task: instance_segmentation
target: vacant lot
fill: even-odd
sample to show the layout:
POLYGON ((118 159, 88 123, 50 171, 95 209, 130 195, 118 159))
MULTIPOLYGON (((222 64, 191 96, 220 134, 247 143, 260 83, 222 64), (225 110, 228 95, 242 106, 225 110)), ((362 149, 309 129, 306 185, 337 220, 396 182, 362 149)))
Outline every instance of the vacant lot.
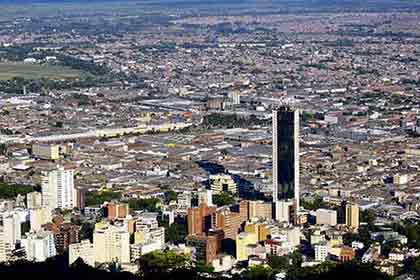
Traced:
POLYGON ((0 80, 7 80, 12 79, 16 77, 21 77, 27 79, 39 79, 43 78, 52 79, 69 79, 76 78, 80 76, 80 71, 60 66, 52 65, 29 64, 23 63, 0 63, 0 80))

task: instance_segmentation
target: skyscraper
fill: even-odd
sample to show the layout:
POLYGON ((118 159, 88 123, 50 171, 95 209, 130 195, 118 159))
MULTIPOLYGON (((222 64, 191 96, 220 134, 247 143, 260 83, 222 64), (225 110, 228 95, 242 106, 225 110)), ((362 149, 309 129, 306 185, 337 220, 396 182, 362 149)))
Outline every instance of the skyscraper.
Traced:
POLYGON ((70 168, 58 167, 57 168, 43 173, 42 182, 42 201, 43 207, 48 207, 52 209, 59 208, 67 209, 71 209, 76 206, 76 191, 74 185, 74 170, 70 168))
POLYGON ((346 217, 345 221, 347 226, 354 229, 358 229, 359 225, 359 206, 356 204, 352 204, 348 203, 347 205, 346 203, 345 213, 346 217))
POLYGON ((299 110, 283 106, 272 111, 272 126, 273 130, 272 135, 272 146, 273 152, 272 156, 273 164, 273 202, 275 203, 281 200, 290 200, 294 202, 296 209, 299 209, 299 110))

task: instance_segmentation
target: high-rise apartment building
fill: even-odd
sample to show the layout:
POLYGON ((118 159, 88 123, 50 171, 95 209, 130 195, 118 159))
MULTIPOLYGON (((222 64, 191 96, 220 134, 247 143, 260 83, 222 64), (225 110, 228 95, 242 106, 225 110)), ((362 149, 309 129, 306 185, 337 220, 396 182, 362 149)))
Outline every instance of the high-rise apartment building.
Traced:
POLYGON ((234 105, 239 105, 240 103, 240 92, 239 90, 235 90, 231 92, 230 91, 229 96, 230 100, 233 106, 234 105))
POLYGON ((37 209, 33 209, 29 211, 30 226, 31 230, 35 231, 39 231, 44 224, 51 222, 52 218, 52 212, 50 208, 39 208, 37 209))
POLYGON ((284 106, 272 111, 272 140, 273 184, 273 202, 275 203, 280 200, 290 200, 294 202, 296 209, 299 209, 299 110, 284 106))
POLYGON ((335 226, 337 223, 337 211, 333 210, 325 209, 317 209, 316 214, 316 223, 320 225, 326 225, 335 226))
POLYGON ((224 238, 235 240, 239 230, 241 224, 241 220, 240 213, 235 212, 231 212, 229 208, 221 208, 216 211, 216 212, 212 214, 212 228, 215 228, 223 230, 224 234, 224 238))
POLYGON ((189 192, 185 192, 178 194, 177 199, 177 203, 178 209, 185 210, 186 210, 191 207, 191 193, 189 192))
POLYGON ((123 229, 116 226, 111 225, 107 225, 102 227, 96 228, 93 237, 93 241, 95 252, 95 261, 99 263, 109 263, 115 261, 121 263, 130 263, 130 236, 129 232, 123 229))
POLYGON ((225 238, 224 231, 221 229, 210 229, 207 235, 216 237, 217 243, 217 254, 221 253, 222 251, 223 244, 223 240, 225 240, 225 238))
POLYGON ((236 193, 238 192, 238 186, 231 175, 225 174, 219 174, 215 175, 211 175, 210 177, 211 183, 211 190, 212 190, 214 194, 219 194, 223 192, 236 193))
POLYGON ((43 262, 48 258, 52 257, 56 255, 56 250, 54 242, 54 237, 52 232, 48 231, 44 231, 40 230, 42 231, 26 233, 26 237, 21 240, 21 245, 25 250, 26 254, 26 258, 31 261, 43 262))
POLYGON ((212 190, 209 190, 205 189, 198 192, 198 203, 199 205, 205 203, 203 204, 207 204, 209 206, 213 206, 212 197, 212 190))
POLYGON ((359 225, 359 207, 357 204, 353 204, 350 203, 346 204, 345 211, 346 218, 345 219, 346 225, 354 229, 358 229, 359 225))
POLYGON ((26 195, 27 201, 27 208, 30 209, 37 209, 42 207, 42 194, 39 192, 31 192, 26 195))
POLYGON ((272 203, 267 202, 259 200, 257 201, 249 201, 248 212, 249 219, 257 218, 261 218, 271 220, 272 218, 272 203))
POLYGON ((107 204, 106 209, 106 214, 107 218, 112 219, 112 220, 118 218, 125 218, 129 213, 129 208, 128 203, 117 203, 111 202, 107 204))
POLYGON ((239 203, 239 211, 241 219, 241 222, 245 222, 248 221, 249 217, 248 206, 249 208, 249 201, 247 200, 241 200, 239 203))
POLYGON ((291 222, 293 217, 293 208, 294 204, 293 201, 277 201, 275 204, 275 216, 277 221, 280 222, 291 222))
POLYGON ((252 233, 242 232, 237 236, 236 241, 236 259, 239 261, 243 261, 248 259, 249 253, 248 246, 250 245, 254 245, 258 242, 258 238, 256 233, 252 233))
POLYGON ((208 264, 212 262, 216 258, 217 254, 217 237, 215 236, 192 235, 187 237, 187 243, 186 241, 187 246, 190 246, 194 248, 193 253, 193 259, 196 261, 202 261, 208 264))
POLYGON ((162 250, 162 246, 157 242, 152 241, 147 243, 141 244, 142 243, 136 244, 136 243, 130 245, 130 254, 131 262, 136 262, 142 255, 147 254, 154 251, 161 250, 162 250))
POLYGON ((59 145, 51 144, 33 144, 32 147, 32 153, 34 157, 41 159, 52 160, 56 160, 60 158, 60 147, 59 145))
POLYGON ((316 244, 314 245, 315 257, 315 261, 320 262, 325 262, 328 256, 329 247, 327 243, 328 242, 322 242, 318 244, 316 244))
POLYGON ((58 226, 58 230, 55 231, 54 234, 56 249, 58 254, 62 254, 69 248, 70 244, 78 243, 80 240, 80 231, 81 227, 80 226, 69 223, 63 223, 58 226))
POLYGON ((188 228, 188 234, 191 235, 198 234, 202 234, 203 232, 207 232, 211 227, 211 215, 216 212, 216 207, 210 207, 205 204, 201 204, 199 207, 195 207, 189 208, 187 212, 188 214, 187 218, 188 228))
POLYGON ((79 243, 74 243, 69 245, 69 263, 70 265, 75 262, 78 258, 81 258, 84 262, 85 263, 91 266, 95 266, 95 254, 94 245, 88 240, 83 240, 79 243))
POLYGON ((55 169, 43 172, 42 183, 41 182, 42 192, 42 201, 43 207, 47 207, 53 209, 58 208, 67 209, 71 209, 76 206, 76 193, 74 185, 74 169, 59 166, 55 169))
POLYGON ((16 213, 12 213, 9 215, 3 216, 3 222, 4 240, 7 248, 11 250, 15 249, 16 242, 21 239, 21 222, 19 217, 16 213))
POLYGON ((77 207, 79 209, 84 209, 85 207, 85 200, 86 190, 81 188, 76 188, 76 200, 75 207, 77 207))
POLYGON ((258 241, 264 241, 268 239, 272 232, 272 229, 277 228, 274 226, 270 226, 269 224, 265 223, 256 222, 254 223, 247 223, 245 226, 244 231, 248 233, 255 233, 257 236, 258 241))
POLYGON ((3 226, 0 226, 0 263, 5 262, 7 261, 6 248, 6 244, 5 239, 4 230, 3 226))

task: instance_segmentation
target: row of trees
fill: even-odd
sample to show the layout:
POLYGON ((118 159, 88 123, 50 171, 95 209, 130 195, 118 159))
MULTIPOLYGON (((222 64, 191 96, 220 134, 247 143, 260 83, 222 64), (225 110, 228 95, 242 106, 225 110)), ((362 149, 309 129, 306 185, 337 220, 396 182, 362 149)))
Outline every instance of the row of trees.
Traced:
POLYGON ((247 117, 234 114, 226 114, 212 113, 214 114, 207 115, 204 119, 203 123, 207 126, 212 127, 219 127, 232 128, 239 127, 260 126, 267 126, 271 124, 271 119, 258 119, 255 115, 251 115, 247 117))
POLYGON ((100 192, 87 192, 85 196, 85 202, 87 206, 100 205, 104 203, 106 201, 118 200, 121 198, 121 194, 116 192, 110 191, 102 191, 100 192))
POLYGON ((156 212, 159 210, 158 207, 160 200, 157 198, 148 198, 146 199, 131 199, 128 201, 129 205, 129 208, 132 210, 145 210, 149 212, 156 212))
MULTIPOLYGON (((157 251, 142 256, 137 261, 139 269, 137 275, 119 272, 115 265, 110 267, 110 272, 103 270, 90 267, 85 264, 79 259, 69 267, 66 256, 59 256, 48 260, 42 263, 32 263, 25 261, 20 261, 7 265, 0 265, 0 275, 6 279, 13 277, 19 278, 36 276, 43 279, 56 279, 59 274, 60 279, 115 279, 122 280, 141 279, 145 280, 152 279, 183 279, 181 280, 190 279, 228 279, 222 275, 213 273, 213 269, 207 265, 199 263, 195 266, 190 257, 186 255, 176 253, 170 250, 168 251, 157 251)), ((362 264, 355 262, 349 262, 347 263, 326 263, 313 267, 304 268, 298 267, 294 267, 288 270, 286 276, 285 280, 333 280, 340 279, 344 280, 351 279, 390 280, 391 277, 380 272, 368 264, 362 264)), ((235 274, 229 279, 240 280, 238 279, 251 280, 255 280, 259 279, 264 280, 275 279, 278 270, 269 266, 252 266, 240 274, 235 274)), ((418 260, 414 259, 408 271, 414 275, 419 275, 414 273, 418 272, 418 260)))
POLYGON ((63 79, 49 79, 45 78, 37 79, 26 79, 22 77, 16 77, 10 80, 0 81, 0 92, 11 93, 23 93, 23 87, 26 87, 27 92, 42 92, 46 90, 59 90, 73 88, 85 88, 92 87, 100 85, 104 85, 114 83, 115 79, 109 76, 95 76, 91 74, 87 73, 82 73, 79 78, 63 79))
MULTIPOLYGON (((100 205, 107 201, 117 200, 121 200, 121 193, 112 191, 108 191, 104 190, 106 191, 87 192, 85 197, 86 205, 90 206, 95 205, 100 205)), ((155 212, 159 210, 158 206, 161 201, 157 198, 148 198, 144 199, 128 199, 129 208, 136 211, 140 210, 144 210, 150 212, 155 212)))
POLYGON ((15 198, 18 194, 25 195, 30 192, 36 191, 40 191, 40 187, 36 186, 23 185, 13 184, 9 184, 4 182, 0 182, 0 198, 10 199, 15 198))
POLYGON ((213 203, 220 207, 223 206, 227 205, 231 205, 235 202, 235 198, 230 194, 223 192, 222 193, 214 195, 212 196, 213 203))

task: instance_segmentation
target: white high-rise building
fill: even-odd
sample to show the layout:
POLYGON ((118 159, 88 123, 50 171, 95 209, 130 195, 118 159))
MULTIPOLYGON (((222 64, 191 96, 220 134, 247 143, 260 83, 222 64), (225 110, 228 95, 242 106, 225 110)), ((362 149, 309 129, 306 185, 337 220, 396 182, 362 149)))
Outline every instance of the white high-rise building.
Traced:
POLYGON ((285 231, 289 245, 293 247, 299 246, 301 238, 302 234, 300 228, 298 227, 293 227, 285 229, 285 231))
POLYGON ((16 242, 21 239, 21 221, 19 215, 12 213, 11 214, 3 216, 3 222, 4 240, 7 248, 11 250, 15 249, 16 242))
POLYGON ((179 194, 178 195, 177 200, 177 204, 179 209, 187 209, 191 207, 191 198, 192 200, 191 193, 189 192, 184 192, 179 194))
POLYGON ((27 201, 27 208, 30 209, 37 209, 42 207, 42 194, 39 192, 31 192, 26 195, 27 201))
POLYGON ((93 236, 93 240, 95 253, 95 261, 99 263, 109 263, 115 261, 121 263, 130 263, 130 236, 129 232, 121 228, 111 225, 107 226, 102 228, 96 229, 93 236))
POLYGON ((229 97, 231 100, 232 105, 239 105, 240 103, 240 92, 238 91, 231 91, 233 92, 229 92, 229 97))
POLYGON ((22 239, 21 243, 23 248, 25 249, 26 254, 26 258, 30 261, 43 262, 48 258, 52 257, 56 255, 56 250, 54 240, 54 234, 50 231, 39 231, 37 232, 31 232, 26 234, 26 238, 22 239))
POLYGON ((317 209, 316 214, 316 223, 320 225, 328 225, 333 226, 337 225, 337 211, 333 210, 325 209, 317 209))
POLYGON ((296 210, 299 210, 299 197, 300 193, 299 188, 299 178, 300 174, 299 169, 299 110, 284 106, 272 111, 272 140, 273 190, 273 202, 275 203, 280 200, 291 201, 293 202, 296 210))
POLYGON ((203 203, 207 205, 208 206, 213 206, 212 199, 212 190, 209 190, 205 189, 198 192, 198 205, 202 204, 203 203))
POLYGON ((38 209, 34 209, 30 210, 30 215, 29 213, 30 220, 30 224, 31 230, 36 231, 42 230, 41 229, 42 225, 47 224, 45 223, 51 222, 52 218, 52 212, 50 208, 40 208, 38 209))
POLYGON ((275 202, 275 216, 277 221, 280 222, 290 222, 291 220, 292 210, 294 203, 293 205, 293 201, 289 201, 281 200, 275 202))
POLYGON ((0 263, 8 261, 7 260, 6 249, 6 245, 4 231, 4 229, 1 225, 0 228, 0 263))
POLYGON ((162 246, 157 242, 152 241, 152 242, 147 243, 143 244, 140 243, 136 244, 131 244, 130 247, 130 253, 131 261, 134 262, 142 256, 142 255, 153 252, 154 251, 161 250, 162 248, 162 246))
POLYGON ((67 169, 63 167, 57 167, 56 169, 48 171, 43 173, 42 184, 42 203, 43 207, 47 207, 53 209, 59 208, 66 209, 71 209, 76 206, 76 191, 74 185, 74 169, 67 169))
POLYGON ((329 248, 326 242, 322 242, 324 243, 317 244, 314 246, 315 254, 315 261, 319 262, 323 262, 327 259, 328 255, 328 252, 329 248))
POLYGON ((80 258, 87 264, 94 267, 95 265, 95 249, 93 244, 88 240, 83 240, 79 243, 74 243, 69 245, 69 263, 70 265, 74 263, 78 258, 80 258))

